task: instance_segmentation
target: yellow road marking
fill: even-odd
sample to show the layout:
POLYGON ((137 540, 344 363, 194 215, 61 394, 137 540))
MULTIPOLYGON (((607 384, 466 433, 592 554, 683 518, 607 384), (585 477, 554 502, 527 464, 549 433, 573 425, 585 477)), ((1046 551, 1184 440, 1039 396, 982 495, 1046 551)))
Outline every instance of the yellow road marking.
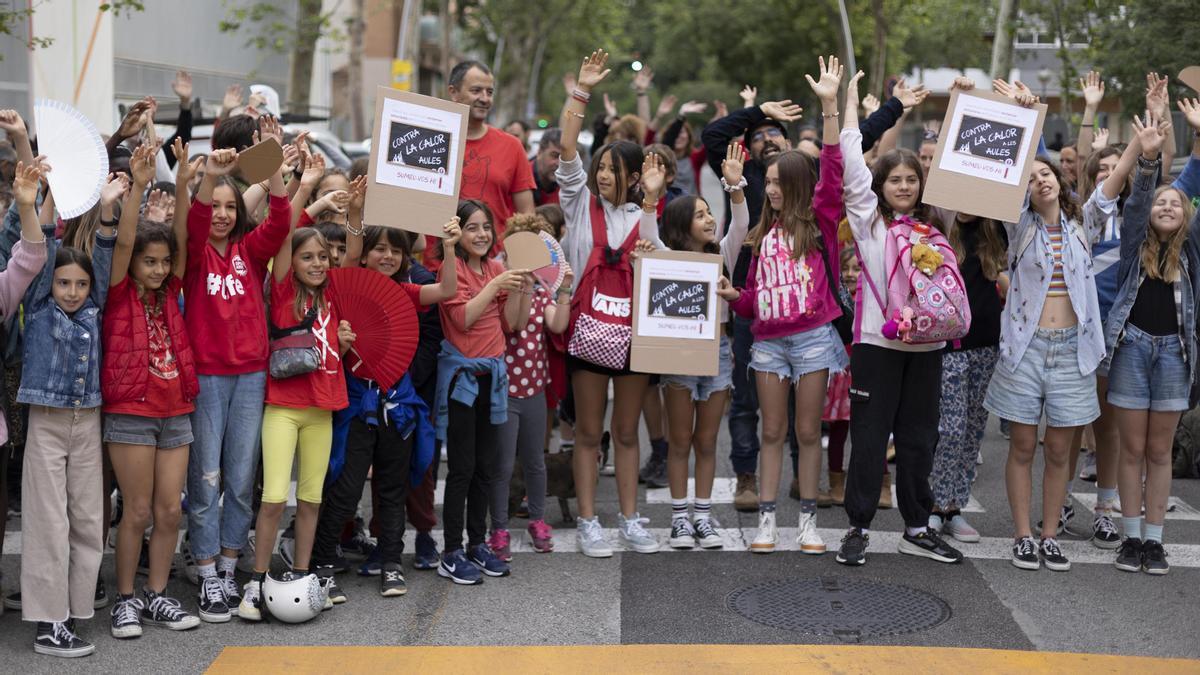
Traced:
POLYGON ((621 673, 703 673, 762 672, 897 673, 940 671, 1026 674, 1033 672, 1079 672, 1094 675, 1105 673, 1200 673, 1200 660, 984 649, 877 646, 783 645, 779 646, 715 645, 615 645, 611 646, 456 647, 226 647, 207 671, 213 675, 280 672, 295 675, 340 673, 436 672, 467 673, 595 673, 605 675, 621 673))

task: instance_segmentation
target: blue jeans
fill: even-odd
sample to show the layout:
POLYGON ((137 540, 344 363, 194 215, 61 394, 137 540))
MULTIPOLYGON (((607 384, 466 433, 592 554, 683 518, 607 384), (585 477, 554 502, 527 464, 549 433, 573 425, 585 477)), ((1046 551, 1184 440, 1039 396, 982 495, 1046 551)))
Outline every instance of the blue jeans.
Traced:
POLYGON ((252 505, 254 484, 259 458, 266 371, 238 375, 199 375, 199 392, 192 415, 193 441, 188 468, 188 524, 191 549, 197 561, 215 558, 222 548, 238 550, 244 547, 253 516, 252 505), (223 512, 220 506, 223 492, 223 512))
MULTIPOLYGON (((750 330, 751 320, 734 315, 733 320, 733 366, 732 375, 733 391, 728 421, 731 444, 730 458, 735 474, 756 474, 760 447, 757 384, 747 368, 751 361, 751 348, 755 340, 750 330)), ((798 455, 798 445, 794 433, 794 387, 790 391, 788 412, 789 418, 788 438, 794 475, 797 469, 798 455)))

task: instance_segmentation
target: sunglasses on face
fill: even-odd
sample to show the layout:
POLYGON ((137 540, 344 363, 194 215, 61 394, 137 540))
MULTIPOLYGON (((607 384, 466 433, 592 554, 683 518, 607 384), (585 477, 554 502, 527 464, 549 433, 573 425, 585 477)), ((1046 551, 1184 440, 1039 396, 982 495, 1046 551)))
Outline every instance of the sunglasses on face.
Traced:
POLYGON ((781 130, 777 128, 772 127, 755 133, 751 136, 751 142, 760 142, 768 138, 780 138, 784 135, 781 130))

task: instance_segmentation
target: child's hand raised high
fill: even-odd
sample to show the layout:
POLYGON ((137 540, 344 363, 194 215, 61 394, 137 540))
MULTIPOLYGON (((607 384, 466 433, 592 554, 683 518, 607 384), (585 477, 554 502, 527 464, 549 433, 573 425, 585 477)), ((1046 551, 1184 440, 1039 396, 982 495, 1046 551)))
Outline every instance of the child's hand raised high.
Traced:
POLYGON ((159 149, 159 144, 143 143, 134 152, 130 162, 130 171, 135 186, 146 186, 153 180, 155 173, 155 156, 159 149))
POLYGON ((101 189, 100 201, 102 205, 106 205, 110 206, 116 204, 125 194, 129 188, 130 183, 128 177, 122 173, 110 173, 107 178, 106 184, 101 189))
POLYGON ((447 251, 449 255, 453 255, 454 248, 461 239, 462 234, 460 226, 460 218, 456 216, 442 226, 445 236, 443 239, 443 248, 447 251))
POLYGON ((18 162, 12 188, 15 201, 19 207, 31 207, 35 205, 41 180, 49 169, 48 165, 41 163, 42 157, 37 157, 38 161, 31 165, 27 165, 23 162, 18 162))
POLYGON ((206 177, 211 176, 215 177, 231 174, 237 165, 238 153, 234 149, 227 149, 215 150, 207 156, 205 166, 205 171, 206 177))

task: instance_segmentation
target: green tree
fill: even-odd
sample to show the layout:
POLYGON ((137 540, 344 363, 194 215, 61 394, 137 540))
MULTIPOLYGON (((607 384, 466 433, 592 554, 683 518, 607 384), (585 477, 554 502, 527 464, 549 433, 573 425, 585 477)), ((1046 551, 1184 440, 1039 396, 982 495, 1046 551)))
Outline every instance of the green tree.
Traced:
POLYGON ((335 21, 336 5, 330 12, 323 12, 322 0, 296 0, 292 2, 281 2, 277 0, 260 0, 254 1, 230 0, 225 17, 218 22, 221 32, 244 32, 248 34, 247 46, 289 55, 288 110, 295 114, 306 114, 309 108, 313 63, 318 41, 323 37, 329 38, 336 44, 343 44, 347 38, 347 26, 335 21))
POLYGON ((1153 3, 1146 2, 1136 3, 1098 2, 1099 18, 1094 24, 1090 37, 1095 66, 1109 82, 1118 85, 1108 90, 1119 97, 1126 115, 1140 114, 1145 106, 1145 76, 1148 71, 1156 71, 1171 77, 1172 98, 1176 99, 1181 95, 1196 96, 1196 92, 1188 90, 1176 82, 1177 74, 1185 67, 1200 62, 1200 21, 1195 0, 1158 0, 1153 3))
MULTIPOLYGON (((35 12, 36 4, 16 3, 11 0, 0 0, 0 35, 14 36, 16 27, 30 18, 35 12)), ((123 12, 144 11, 144 5, 142 0, 109 0, 99 5, 99 11, 110 11, 119 16, 123 12)), ((53 43, 53 38, 30 35, 27 40, 27 46, 32 49, 46 47, 53 43)), ((4 55, 0 52, 0 61, 4 55)))

